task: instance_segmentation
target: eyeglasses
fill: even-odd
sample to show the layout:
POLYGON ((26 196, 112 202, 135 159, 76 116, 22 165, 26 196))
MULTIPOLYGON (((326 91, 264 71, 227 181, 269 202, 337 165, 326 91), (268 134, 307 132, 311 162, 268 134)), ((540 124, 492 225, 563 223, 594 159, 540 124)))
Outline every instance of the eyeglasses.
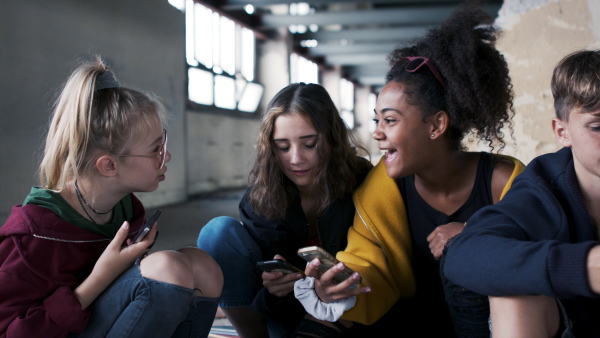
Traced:
POLYGON ((416 72, 425 65, 426 65, 444 88, 447 89, 445 83, 440 75, 437 71, 433 64, 428 58, 424 57, 416 56, 418 57, 405 57, 397 61, 396 64, 392 67, 392 71, 396 69, 400 65, 403 60, 409 60, 405 65, 404 69, 409 72, 416 72))
POLYGON ((117 155, 115 156, 128 157, 146 157, 148 158, 159 157, 160 161, 160 164, 158 169, 162 169, 165 163, 166 158, 167 146, 167 133, 166 129, 163 128, 164 136, 164 140, 160 147, 159 151, 157 155, 130 155, 132 154, 124 155, 117 155))

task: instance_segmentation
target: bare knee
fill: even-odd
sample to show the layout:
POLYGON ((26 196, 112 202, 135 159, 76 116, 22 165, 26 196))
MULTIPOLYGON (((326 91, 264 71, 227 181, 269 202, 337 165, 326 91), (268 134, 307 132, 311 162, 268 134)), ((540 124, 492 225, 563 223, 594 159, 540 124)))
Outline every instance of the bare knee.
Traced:
POLYGON ((194 280, 192 271, 192 267, 188 258, 183 254, 177 251, 160 251, 147 256, 143 259, 140 264, 141 273, 144 277, 167 283, 172 284, 191 289, 194 289, 194 280))
POLYGON ((192 247, 178 249, 178 251, 187 257, 193 272, 194 286, 197 290, 196 294, 206 297, 219 297, 221 294, 224 278, 219 264, 206 252, 200 249, 192 247))
POLYGON ((490 313, 492 321, 492 335, 494 338, 501 337, 555 337, 558 333, 560 326, 560 316, 557 303, 555 299, 550 297, 537 295, 535 296, 489 297, 490 305, 490 313))

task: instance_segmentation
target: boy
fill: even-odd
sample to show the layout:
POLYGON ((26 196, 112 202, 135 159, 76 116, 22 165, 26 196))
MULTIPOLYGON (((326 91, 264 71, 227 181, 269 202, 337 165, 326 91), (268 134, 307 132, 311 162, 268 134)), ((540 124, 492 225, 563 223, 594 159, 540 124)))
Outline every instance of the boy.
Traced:
POLYGON ((463 232, 448 242, 443 265, 443 273, 454 282, 476 292, 489 295, 494 338, 508 336, 512 337, 555 336, 559 332, 584 337, 600 337, 600 246, 598 241, 600 222, 600 51, 578 51, 562 59, 553 71, 552 86, 556 116, 552 120, 553 133, 564 148, 555 153, 547 154, 535 158, 515 181, 505 198, 498 203, 482 209, 470 218, 463 232))

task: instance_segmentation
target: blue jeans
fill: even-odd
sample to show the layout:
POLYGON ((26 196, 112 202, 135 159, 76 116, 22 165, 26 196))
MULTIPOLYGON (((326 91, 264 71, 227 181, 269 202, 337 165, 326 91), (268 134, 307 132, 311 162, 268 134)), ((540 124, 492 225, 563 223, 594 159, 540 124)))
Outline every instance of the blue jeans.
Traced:
MULTIPOLYGON (((250 235, 240 221, 228 216, 222 216, 211 219, 201 230, 197 242, 197 246, 211 255, 220 266, 224 276, 224 285, 219 305, 223 308, 244 307, 250 307, 258 291, 262 286, 261 271, 256 267, 256 263, 262 260, 262 251, 259 246, 250 235)), ((270 336, 275 337, 284 336, 285 329, 278 323, 272 320, 266 319, 267 326, 270 336)))
POLYGON ((212 256, 221 267, 224 277, 224 284, 221 299, 219 304, 222 308, 237 307, 246 307, 250 306, 262 284, 261 273, 256 267, 256 263, 262 259, 262 253, 259 246, 248 233, 241 222, 231 217, 223 216, 211 219, 201 230, 197 242, 197 246, 212 256))
POLYGON ((139 264, 139 259, 137 263, 122 274, 92 303, 91 308, 92 313, 90 321, 83 332, 69 334, 70 337, 207 337, 213 322, 217 308, 218 298, 194 297, 194 291, 183 287, 146 278, 141 275, 139 264))

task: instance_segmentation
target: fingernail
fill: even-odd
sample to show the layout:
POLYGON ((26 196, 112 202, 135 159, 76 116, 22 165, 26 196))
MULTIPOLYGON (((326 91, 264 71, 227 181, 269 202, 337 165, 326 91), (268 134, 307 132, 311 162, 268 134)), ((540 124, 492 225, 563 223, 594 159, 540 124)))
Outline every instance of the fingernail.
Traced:
POLYGON ((125 229, 129 228, 129 224, 126 220, 122 225, 121 229, 122 228, 125 229))
POLYGON ((338 270, 343 270, 344 268, 344 264, 340 262, 340 264, 339 262, 336 266, 338 270))
POLYGON ((312 260, 311 263, 313 265, 318 266, 319 264, 319 260, 316 258, 312 260))
POLYGON ((360 273, 356 272, 352 274, 352 278, 355 280, 358 279, 359 275, 359 274, 360 273))

